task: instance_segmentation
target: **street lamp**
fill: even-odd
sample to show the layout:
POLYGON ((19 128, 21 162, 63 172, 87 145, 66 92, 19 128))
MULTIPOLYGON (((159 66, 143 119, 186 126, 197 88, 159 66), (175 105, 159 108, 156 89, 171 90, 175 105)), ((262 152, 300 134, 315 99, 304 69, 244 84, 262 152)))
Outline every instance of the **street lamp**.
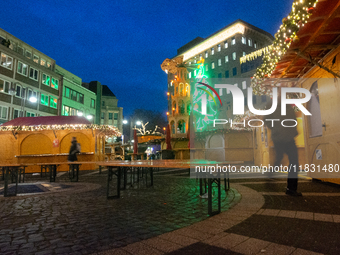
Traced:
MULTIPOLYGON (((24 117, 25 104, 26 104, 27 93, 28 87, 25 87, 20 84, 21 83, 16 83, 16 85, 19 85, 21 89, 21 96, 20 94, 21 100, 21 107, 19 116, 22 117, 24 117)), ((29 98, 29 100, 30 102, 35 103, 37 102, 37 97, 33 96, 33 92, 32 94, 29 98)), ((9 94, 13 96, 16 94, 16 89, 12 87, 12 88, 9 89, 9 94)))

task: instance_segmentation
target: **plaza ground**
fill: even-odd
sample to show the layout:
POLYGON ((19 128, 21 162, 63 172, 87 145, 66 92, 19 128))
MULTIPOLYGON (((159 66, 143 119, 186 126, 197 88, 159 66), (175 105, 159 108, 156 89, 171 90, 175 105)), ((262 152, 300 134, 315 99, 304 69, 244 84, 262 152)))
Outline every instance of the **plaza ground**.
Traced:
POLYGON ((57 183, 49 183, 48 178, 37 175, 27 175, 25 182, 33 185, 22 191, 30 193, 14 197, 0 197, 0 254, 188 254, 312 254, 316 253, 329 254, 340 254, 339 238, 340 228, 340 186, 317 182, 304 178, 299 181, 299 190, 303 193, 303 197, 292 197, 284 194, 286 179, 231 179, 231 188, 228 193, 222 192, 222 213, 210 218, 207 213, 207 199, 199 197, 198 180, 188 178, 188 170, 178 170, 166 169, 155 172, 154 187, 146 187, 143 178, 139 184, 129 185, 127 190, 122 191, 120 199, 107 200, 106 195, 107 172, 89 171, 81 171, 78 183, 70 183, 67 174, 58 173, 57 183))

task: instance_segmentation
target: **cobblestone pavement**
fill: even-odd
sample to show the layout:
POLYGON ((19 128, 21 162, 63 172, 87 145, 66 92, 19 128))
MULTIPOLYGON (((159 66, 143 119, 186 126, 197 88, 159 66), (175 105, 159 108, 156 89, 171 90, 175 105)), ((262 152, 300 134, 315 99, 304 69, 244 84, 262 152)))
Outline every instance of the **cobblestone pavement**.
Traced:
MULTIPOLYGON (((106 200, 106 184, 107 176, 104 171, 101 175, 96 172, 82 171, 77 184, 69 182, 66 174, 57 177, 57 182, 49 188, 54 192, 42 192, 38 194, 12 197, 0 197, 0 254, 88 254, 96 252, 112 250, 114 248, 125 247, 130 244, 144 240, 188 226, 208 218, 207 211, 207 199, 199 198, 199 188, 195 179, 172 177, 155 173, 154 187, 146 188, 143 182, 122 192, 120 199, 106 200), (58 184, 63 184, 65 188, 58 190, 58 184)), ((226 210, 240 200, 240 196, 234 188, 227 193, 223 192, 222 201, 222 210, 226 210)), ((25 183, 33 183, 41 180, 40 176, 26 175, 25 183)), ((45 184, 49 185, 48 178, 44 178, 45 184)))

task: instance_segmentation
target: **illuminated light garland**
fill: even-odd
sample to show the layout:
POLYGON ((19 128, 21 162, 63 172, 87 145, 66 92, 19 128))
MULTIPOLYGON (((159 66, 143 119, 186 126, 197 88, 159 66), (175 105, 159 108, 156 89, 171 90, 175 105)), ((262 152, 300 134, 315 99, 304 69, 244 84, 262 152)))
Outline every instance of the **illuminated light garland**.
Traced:
POLYGON ((272 50, 266 53, 263 58, 263 62, 261 66, 257 68, 253 78, 251 82, 251 86, 255 95, 269 95, 270 91, 263 85, 263 81, 265 78, 269 78, 275 69, 277 64, 282 57, 287 51, 293 41, 296 42, 299 40, 297 33, 301 27, 302 27, 306 24, 308 19, 314 11, 314 9, 318 1, 319 0, 308 0, 300 1, 302 0, 293 2, 291 13, 285 18, 283 18, 282 23, 278 31, 275 35, 275 40, 271 46, 272 50))
POLYGON ((120 137, 121 133, 119 132, 118 128, 111 125, 107 125, 87 124, 66 124, 64 125, 43 125, 21 126, 0 126, 0 131, 15 131, 13 132, 22 131, 30 131, 32 132, 37 131, 58 130, 90 130, 88 129, 103 131, 108 135, 120 137))
POLYGON ((245 63, 248 61, 251 61, 257 58, 257 57, 261 57, 262 55, 267 54, 272 50, 272 45, 266 47, 251 53, 244 56, 240 58, 240 64, 245 63))
POLYGON ((204 41, 193 48, 183 53, 183 61, 185 61, 214 46, 219 43, 223 42, 228 38, 238 33, 244 34, 245 28, 245 26, 238 22, 230 27, 227 28, 222 31, 216 35, 204 41))

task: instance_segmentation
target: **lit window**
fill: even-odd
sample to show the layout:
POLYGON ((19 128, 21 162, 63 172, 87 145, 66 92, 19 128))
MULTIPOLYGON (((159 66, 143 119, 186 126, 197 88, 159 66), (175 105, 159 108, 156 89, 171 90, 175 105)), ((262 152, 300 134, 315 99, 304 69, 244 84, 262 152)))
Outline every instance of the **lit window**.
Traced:
POLYGON ((215 67, 215 63, 213 61, 212 63, 212 69, 216 68, 215 67))
POLYGON ((221 59, 218 59, 218 66, 221 66, 221 59))
POLYGON ((58 89, 58 79, 52 78, 52 80, 51 87, 57 89, 58 89))
POLYGON ((242 81, 242 88, 243 90, 247 88, 246 81, 242 81))
POLYGON ((46 65, 46 61, 43 59, 40 60, 40 65, 45 66, 46 65))
POLYGON ((49 106, 48 105, 48 101, 49 97, 47 95, 41 94, 41 99, 40 103, 43 105, 49 106))
POLYGON ((254 44, 254 48, 257 48, 257 44, 255 40, 254 44))
POLYGON ((95 108, 95 100, 93 99, 91 99, 91 108, 95 108))
POLYGON ((248 39, 248 46, 250 46, 251 48, 252 44, 252 40, 250 39, 248 39))
POLYGON ((206 51, 205 54, 205 58, 208 58, 208 51, 206 51))
POLYGON ((243 56, 246 56, 246 52, 243 52, 243 56))
POLYGON ((9 92, 10 82, 0 79, 0 92, 7 93, 9 92))
POLYGON ((202 58, 202 54, 200 54, 199 57, 200 61, 202 58))
POLYGON ((12 68, 13 58, 3 53, 1 53, 1 66, 2 66, 8 69, 12 70, 12 68))
POLYGON ((34 69, 35 68, 30 67, 30 71, 29 76, 30 78, 37 81, 38 79, 38 70, 34 69))
POLYGON ((25 64, 19 61, 18 62, 18 66, 17 73, 21 74, 25 76, 27 76, 28 68, 29 67, 25 64))
POLYGON ((191 72, 189 72, 188 74, 189 76, 189 80, 191 77, 191 72))
POLYGON ((28 59, 31 59, 32 57, 32 53, 31 52, 26 50, 25 55, 28 59))
POLYGON ((0 107, 0 118, 3 119, 7 119, 8 109, 7 107, 1 106, 0 107))
POLYGON ((214 48, 211 48, 211 55, 214 55, 214 48))
POLYGON ((43 74, 42 83, 48 86, 50 86, 50 76, 49 76, 45 74, 43 74))
POLYGON ((57 109, 57 105, 58 99, 51 96, 50 97, 50 107, 57 109))
POLYGON ((229 55, 225 56, 225 63, 229 62, 229 60, 228 56, 229 55))
POLYGON ((242 36, 242 44, 246 44, 246 38, 242 36))
POLYGON ((224 45, 225 48, 228 48, 228 42, 225 42, 224 45))
POLYGON ((235 45, 236 43, 236 38, 234 37, 232 37, 231 41, 231 45, 235 45))
POLYGON ((36 55, 33 56, 33 60, 35 63, 39 63, 39 57, 36 55))
POLYGON ((51 63, 49 62, 47 62, 47 68, 51 68, 51 63))
POLYGON ((236 60, 236 52, 233 52, 232 55, 233 60, 236 60))
POLYGON ((221 45, 219 43, 217 47, 218 51, 219 53, 221 50, 221 45))

